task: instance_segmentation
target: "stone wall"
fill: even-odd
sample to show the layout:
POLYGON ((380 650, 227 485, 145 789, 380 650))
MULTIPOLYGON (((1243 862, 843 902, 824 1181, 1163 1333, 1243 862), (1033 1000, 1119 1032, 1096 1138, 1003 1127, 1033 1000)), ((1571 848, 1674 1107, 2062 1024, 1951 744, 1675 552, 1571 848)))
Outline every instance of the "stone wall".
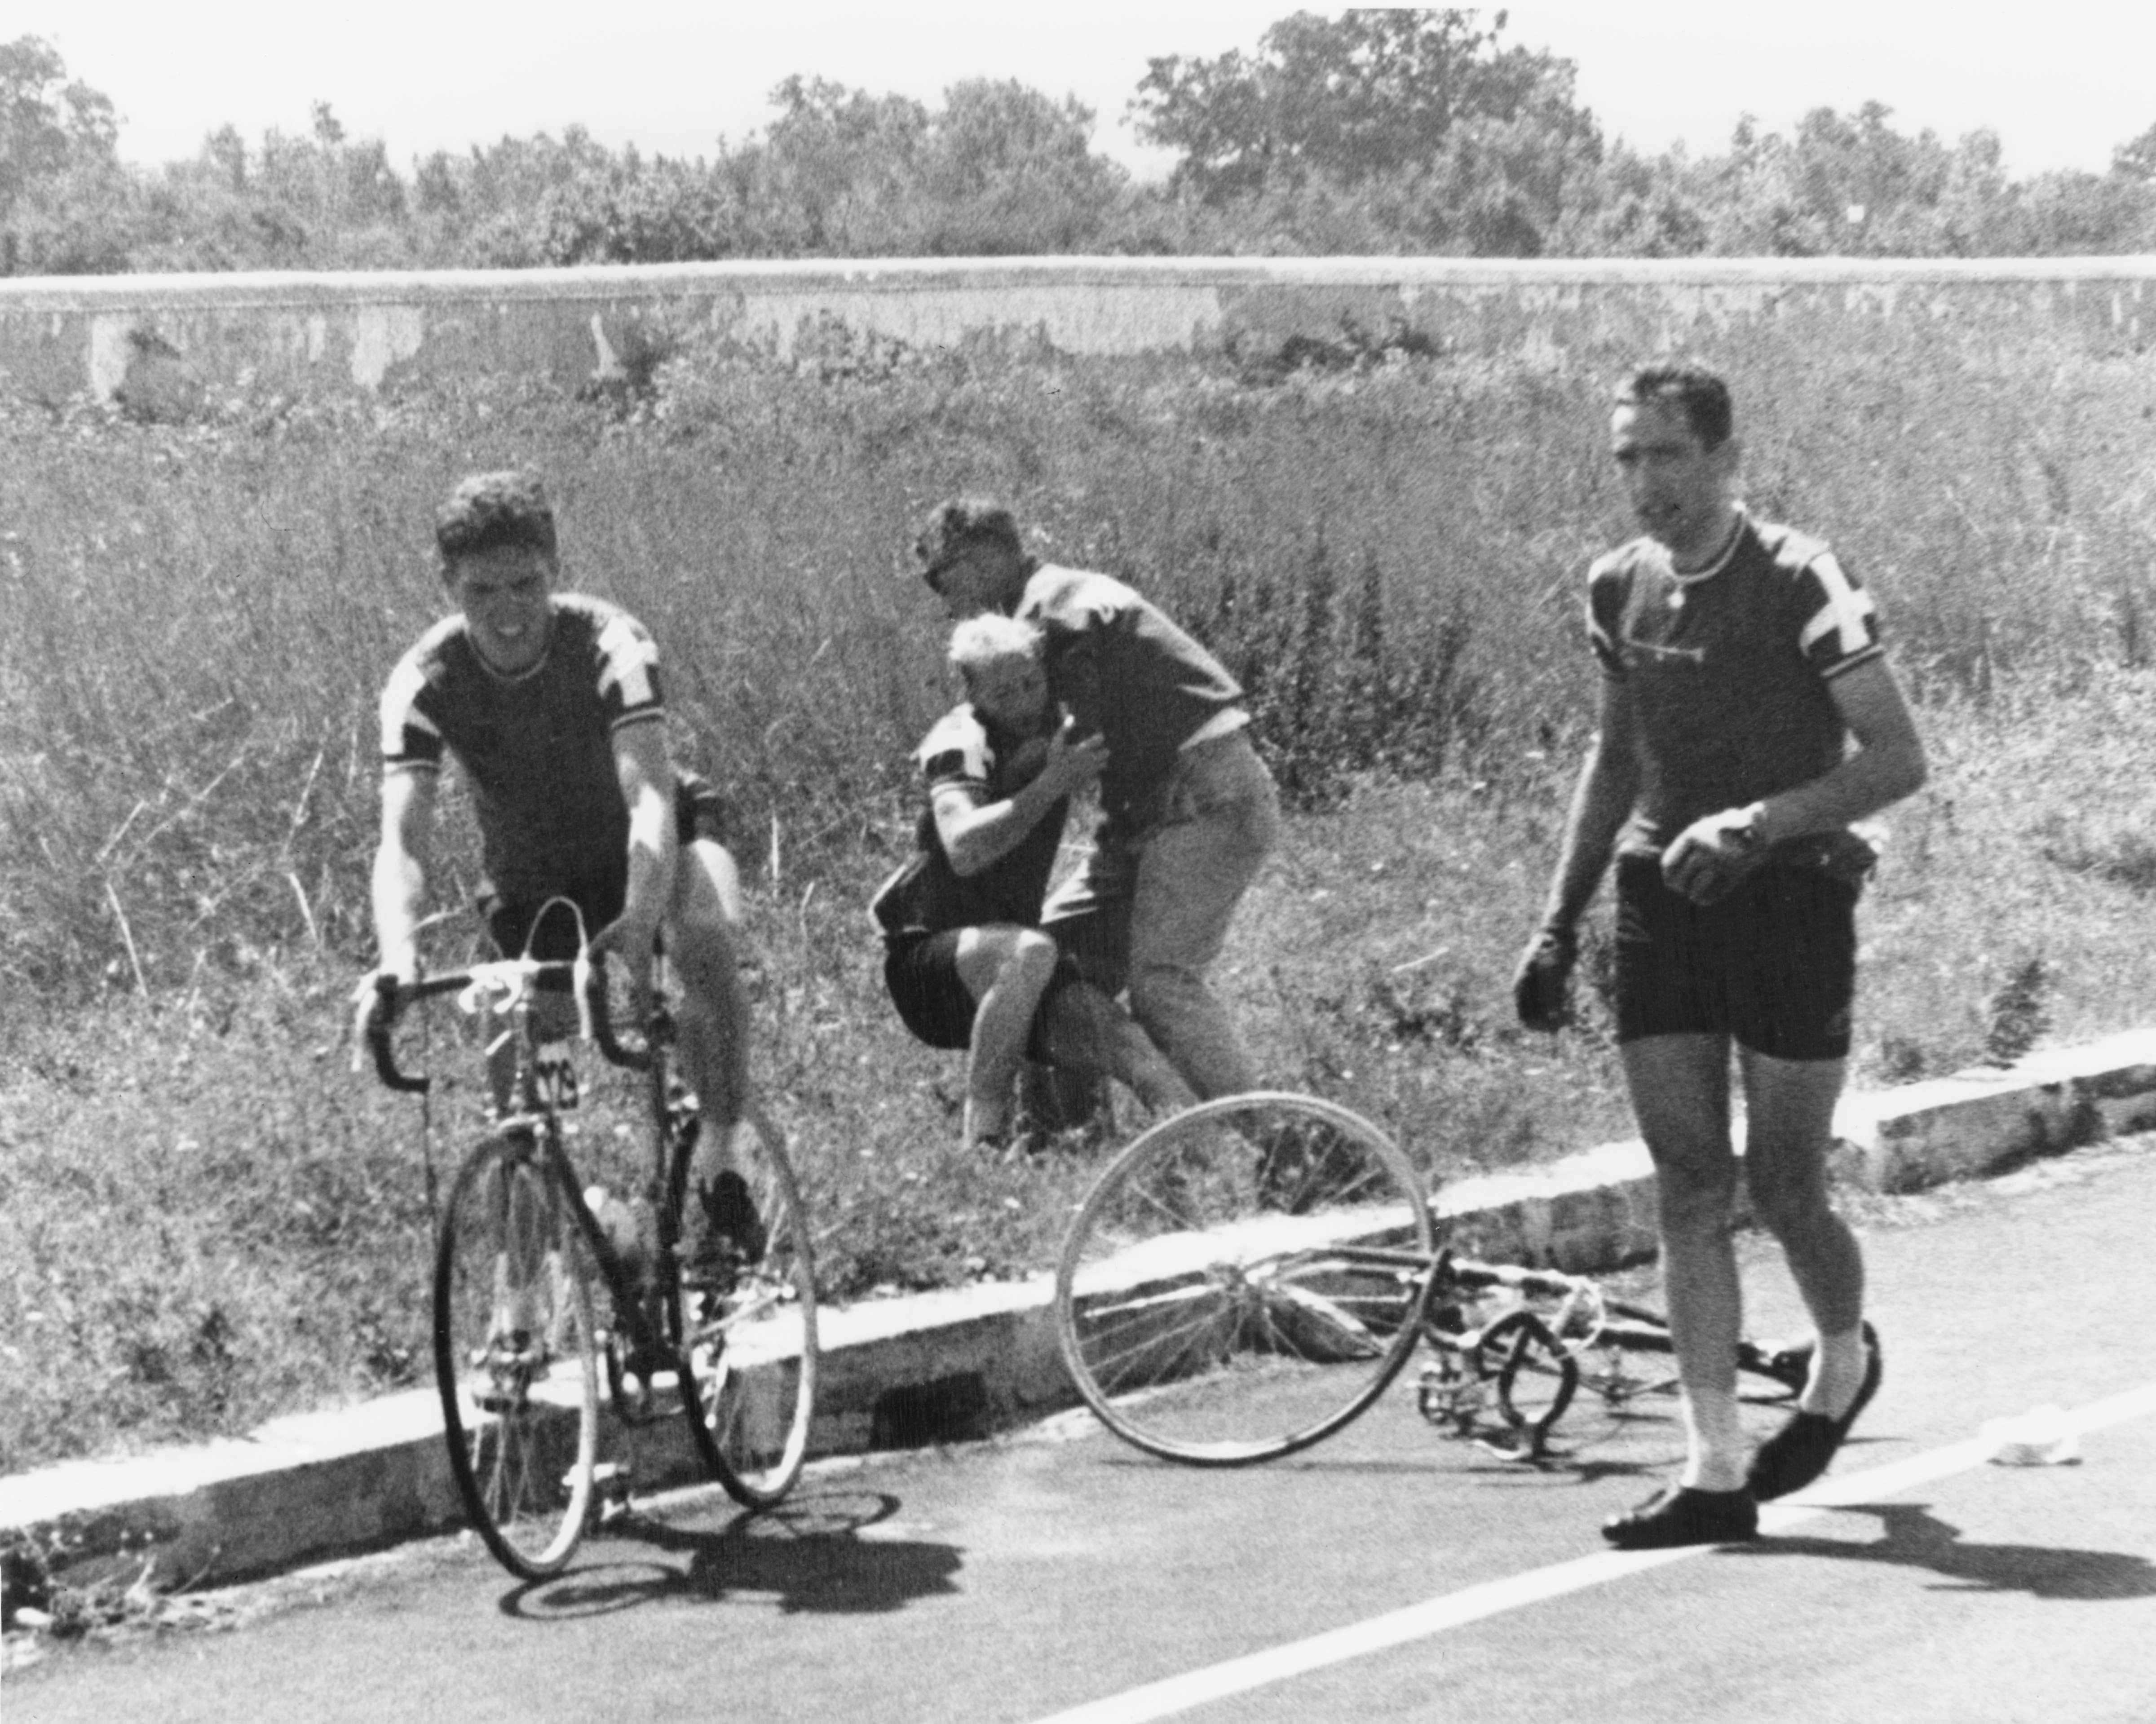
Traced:
POLYGON ((1692 343, 1727 325, 1770 318, 1815 323, 1825 336, 1856 320, 1944 319, 2008 342, 2040 329, 2070 330, 2091 343, 2138 353, 2156 336, 2156 257, 1979 261, 1811 259, 1507 261, 1408 259, 1050 259, 719 264, 511 271, 28 279, 0 281, 0 373, 14 393, 53 401, 80 393, 182 407, 205 388, 377 390, 403 376, 521 372, 573 384, 630 372, 669 331, 703 326, 788 348, 803 326, 824 316, 921 346, 943 345, 986 334, 1039 341, 1075 355, 1127 355, 1337 336, 1344 318, 1372 333, 1404 326, 1471 354, 1558 357, 1569 345, 1615 341, 1640 352, 1692 343))

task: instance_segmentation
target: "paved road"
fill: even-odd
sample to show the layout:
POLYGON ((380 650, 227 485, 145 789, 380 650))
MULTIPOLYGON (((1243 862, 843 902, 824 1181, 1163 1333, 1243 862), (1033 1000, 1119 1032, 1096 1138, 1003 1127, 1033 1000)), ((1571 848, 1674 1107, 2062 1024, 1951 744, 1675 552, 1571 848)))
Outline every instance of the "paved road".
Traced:
MULTIPOLYGON (((1861 1206, 1888 1361, 1883 1390, 1836 1470, 1848 1506, 1783 1516, 1770 1537, 1744 1550, 1638 1558, 1601 1552, 1595 1522, 1645 1491, 1677 1446, 1666 1419, 1603 1437, 1560 1470, 1522 1472, 1434 1434, 1399 1388, 1363 1421, 1309 1455, 1245 1471, 1200 1473, 1147 1460, 1075 1415, 1019 1439, 814 1472, 787 1511, 754 1521, 711 1491, 680 1494, 587 1547, 572 1573, 541 1587, 516 1588, 468 1542, 444 1540, 205 1604, 238 1629, 143 1635, 58 1655, 6 1679, 9 1724, 75 1719, 584 1719, 605 1716, 884 1721, 1191 1718, 1205 1721, 1453 1717, 1485 1724, 1749 1720, 1749 1723, 2151 1724, 2156 1704, 2156 1143, 2143 1141, 2061 1157, 2005 1181, 1861 1206), (2046 1402, 2095 1411, 2077 1465, 2029 1469, 1983 1465, 1969 1441, 1983 1421, 2046 1402)), ((1771 1260, 1752 1265, 1757 1334, 1789 1328, 1794 1303, 1771 1260)))

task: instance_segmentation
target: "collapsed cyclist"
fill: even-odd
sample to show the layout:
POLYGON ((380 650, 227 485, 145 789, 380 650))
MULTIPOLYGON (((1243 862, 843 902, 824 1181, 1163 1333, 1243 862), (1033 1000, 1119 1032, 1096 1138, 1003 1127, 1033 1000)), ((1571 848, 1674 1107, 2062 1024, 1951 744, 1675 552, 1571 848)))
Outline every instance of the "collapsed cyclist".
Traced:
MULTIPOLYGON (((720 840, 717 797, 698 777, 675 770, 667 744, 654 644, 638 620, 601 599, 559 592, 555 517, 538 477, 510 470, 468 476, 437 514, 435 532, 444 582, 459 609, 429 629, 393 670, 381 700, 383 804, 372 887, 378 966, 359 990, 363 1026, 380 1014, 396 986, 419 975, 416 937, 433 865, 434 818, 443 756, 453 755, 470 782, 485 875, 480 906, 499 950, 556 960, 575 957, 575 919, 542 906, 564 897, 581 911, 593 952, 618 954, 639 1007, 650 998, 654 954, 660 939, 680 983, 679 1025, 682 1067, 703 1123, 681 1242, 685 1274, 720 1276, 732 1260, 760 1258, 764 1232, 741 1174, 725 1164, 726 1149, 747 1101, 747 1015, 735 957, 740 918, 737 872, 720 840)), ((574 1021, 572 1002, 555 993, 538 998, 541 1034, 561 1037, 574 1021)), ((496 1062, 495 1105, 506 1106, 509 1071, 496 1062)))
POLYGON ((919 824, 916 853, 879 890, 870 907, 886 938, 886 983, 903 1022, 928 1046, 969 1049, 963 1133, 968 1147, 1001 1149, 1010 1135, 1011 1094, 1020 1061, 1029 1053, 1059 1070, 1120 1077, 1154 1113, 1178 1111, 1197 1098, 1150 1039, 1103 991, 1080 977, 1075 961, 1040 925, 1044 899, 1063 834, 1070 796, 1099 776, 1107 750, 1098 736, 1083 737, 1049 696, 1044 633, 1037 625, 989 612, 958 623, 948 653, 968 698, 940 718, 916 750, 930 801, 919 824))

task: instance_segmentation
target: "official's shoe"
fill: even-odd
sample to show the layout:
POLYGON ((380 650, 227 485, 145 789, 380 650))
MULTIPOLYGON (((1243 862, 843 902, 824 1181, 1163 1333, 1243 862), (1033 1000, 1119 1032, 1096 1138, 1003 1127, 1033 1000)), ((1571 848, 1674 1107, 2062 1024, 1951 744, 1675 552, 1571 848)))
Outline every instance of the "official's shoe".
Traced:
POLYGON ((1866 1373, 1856 1398, 1840 1418, 1799 1410, 1792 1414, 1785 1424, 1766 1439, 1756 1451, 1748 1475, 1748 1486, 1756 1501, 1776 1500, 1804 1488, 1823 1475, 1856 1419, 1876 1393, 1882 1375, 1882 1353, 1876 1331, 1867 1321, 1862 1331, 1867 1353, 1866 1373))
POLYGON ((1712 1491, 1672 1485, 1630 1511, 1604 1522, 1604 1537, 1620 1550, 1643 1550, 1748 1541, 1758 1536, 1758 1503, 1750 1491, 1712 1491))

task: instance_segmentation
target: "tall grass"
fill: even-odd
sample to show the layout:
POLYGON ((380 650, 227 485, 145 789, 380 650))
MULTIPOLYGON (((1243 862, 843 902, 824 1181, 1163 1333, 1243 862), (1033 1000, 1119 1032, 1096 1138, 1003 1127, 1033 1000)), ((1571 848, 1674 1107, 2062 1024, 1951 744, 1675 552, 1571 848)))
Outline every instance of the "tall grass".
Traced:
MULTIPOLYGON (((234 400, 185 425, 133 423, 84 406, 0 414, 0 1465, 244 1424, 278 1408, 367 1393, 424 1371, 425 1209, 412 1117, 341 1068, 343 995, 371 956, 365 886, 375 826, 375 695, 390 662, 440 609, 427 521, 462 472, 521 461, 546 473, 560 508, 567 579, 640 613, 660 637, 677 752, 723 787, 750 885, 757 1074, 802 1149, 834 1296, 1038 1269, 1091 1164, 1081 1155, 988 1170, 956 1151, 957 1062, 914 1046, 885 1007, 863 902, 911 827, 906 750, 948 700, 938 610, 910 576, 903 549, 926 508, 957 488, 1000 490, 1035 528, 1044 555, 1131 577, 1215 645, 1248 683, 1263 745, 1302 816, 1240 920, 1222 972, 1270 1074, 1365 1107, 1442 1172, 1533 1159, 1624 1128, 1604 1009, 1589 987, 1585 1027, 1553 1043, 1508 1023, 1505 976, 1548 870, 1594 690, 1578 619, 1586 557, 1626 531, 1604 450, 1609 383, 1635 355, 1613 344, 1502 363, 1347 340, 1291 369, 1273 356, 1096 363, 995 344, 926 355, 824 326, 791 359, 683 340, 635 398, 581 403, 520 385, 418 390, 381 403, 234 400)), ((2000 351, 1942 326, 1884 321, 1856 333, 1768 324, 1701 341, 1736 384, 1755 506, 1828 534, 1876 590, 1935 750, 1935 788, 1907 811, 1868 915, 1862 1072, 1877 1080, 1951 1069, 2027 1037, 2109 1029, 2156 1012, 2156 963, 2143 957, 2156 733, 2148 660, 2156 526, 2145 454, 2156 389, 2133 357, 2051 341, 2000 351)), ((469 899, 472 848, 452 836, 442 902, 469 899)), ((439 931, 444 962, 477 938, 464 916, 439 931)))
MULTIPOLYGON (((1583 558, 1623 528, 1601 446, 1613 351, 1537 369, 1386 352, 1367 364, 1276 376, 1183 362, 1086 363, 993 349, 925 357, 828 331, 790 365, 726 347, 689 348, 660 368, 657 393, 625 417, 518 387, 418 396, 382 408, 285 403, 179 428, 16 412, 2 426, 0 583, 13 623, 0 643, 0 792, 7 800, 0 957, 44 999, 110 983, 168 993, 198 972, 302 944, 357 953, 374 788, 372 701, 387 664, 439 608, 426 522, 456 475, 478 464, 526 460, 546 471, 560 500, 569 579, 636 609, 660 633, 681 750, 728 790, 744 854, 783 889, 851 889, 901 831, 905 747, 946 700, 935 609, 906 575, 902 547, 926 505, 957 485, 1000 490, 1035 525, 1045 555, 1131 577, 1205 634, 1251 684, 1266 744, 1299 798, 1321 801, 1356 770, 1518 779, 1526 755, 1575 737, 1588 706, 1575 626, 1583 558)), ((2156 517, 2143 449, 2151 388, 2139 369, 2100 354, 1962 352, 1948 333, 1882 322, 1866 351, 1768 328, 1723 355, 1747 413, 1752 495, 1763 513, 1825 527, 1884 597, 1902 660, 1922 690, 1988 695, 2002 677, 2077 688, 2092 665, 2147 659, 2156 517)))

